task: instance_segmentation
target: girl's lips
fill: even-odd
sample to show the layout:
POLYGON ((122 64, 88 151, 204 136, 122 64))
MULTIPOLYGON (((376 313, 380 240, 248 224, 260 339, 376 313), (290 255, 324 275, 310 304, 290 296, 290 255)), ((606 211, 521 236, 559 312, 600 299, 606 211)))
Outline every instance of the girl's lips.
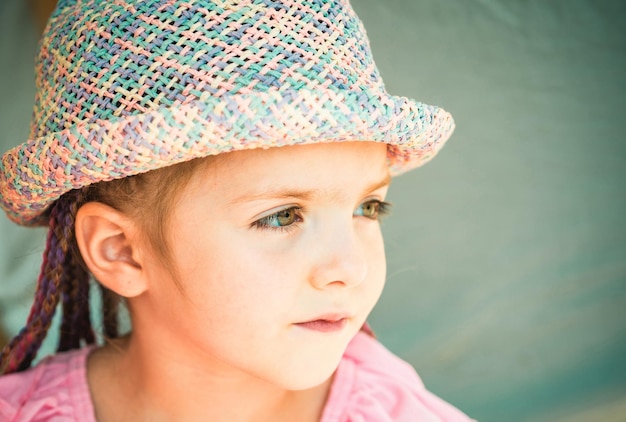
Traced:
POLYGON ((315 331, 322 332, 334 332, 342 330, 347 324, 349 318, 343 317, 338 318, 336 317, 332 317, 328 318, 318 319, 300 323, 294 324, 299 327, 315 331))

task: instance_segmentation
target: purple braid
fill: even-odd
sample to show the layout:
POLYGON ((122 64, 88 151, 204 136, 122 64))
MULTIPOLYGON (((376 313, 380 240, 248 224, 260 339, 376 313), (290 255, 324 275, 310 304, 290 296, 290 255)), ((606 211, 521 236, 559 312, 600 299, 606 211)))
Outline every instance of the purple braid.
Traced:
POLYGON ((89 318, 89 308, 88 297, 89 291, 88 274, 79 263, 77 255, 72 246, 74 242, 74 219, 83 195, 81 191, 72 191, 62 197, 52 206, 49 216, 49 227, 42 265, 37 284, 35 299, 25 326, 2 351, 0 355, 0 370, 5 374, 22 371, 30 367, 47 333, 59 302, 63 297, 63 320, 59 350, 80 346, 81 339, 88 343, 93 343, 94 339, 89 318))
POLYGON ((104 332, 104 336, 110 339, 118 337, 118 313, 120 300, 119 296, 104 286, 100 284, 102 299, 102 309, 104 332))
POLYGON ((84 201, 84 191, 75 191, 73 198, 68 198, 68 208, 65 214, 64 229, 65 229, 63 237, 70 242, 67 246, 69 251, 66 255, 63 274, 65 275, 62 285, 61 295, 63 308, 63 316, 58 351, 64 351, 81 347, 81 341, 90 344, 94 343, 95 339, 91 323, 89 307, 89 274, 84 264, 80 258, 80 254, 75 243, 74 227, 77 210, 84 201))

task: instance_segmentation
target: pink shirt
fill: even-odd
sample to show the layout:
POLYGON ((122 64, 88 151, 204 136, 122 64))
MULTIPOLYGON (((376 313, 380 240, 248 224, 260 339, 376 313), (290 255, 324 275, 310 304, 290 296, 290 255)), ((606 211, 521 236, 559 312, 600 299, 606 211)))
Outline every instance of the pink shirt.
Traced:
MULTIPOLYGON (((339 365, 322 418, 320 422, 427 422, 470 421, 469 417, 426 390, 421 380, 411 366, 394 355, 377 341, 363 333, 359 333, 349 345, 339 365)), ((90 349, 86 348, 48 357, 35 367, 23 372, 0 377, 0 422, 67 422, 72 421, 95 422, 94 412, 86 376, 86 359, 90 349)))

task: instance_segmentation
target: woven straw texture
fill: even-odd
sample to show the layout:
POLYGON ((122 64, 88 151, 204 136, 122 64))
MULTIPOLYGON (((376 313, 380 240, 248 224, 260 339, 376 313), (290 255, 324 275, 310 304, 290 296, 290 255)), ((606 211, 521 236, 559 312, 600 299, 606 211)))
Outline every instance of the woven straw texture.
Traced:
POLYGON ((416 167, 431 159, 447 140, 455 126, 450 115, 442 109, 387 94, 371 53, 364 28, 347 0, 151 1, 61 0, 45 31, 36 64, 36 101, 29 140, 3 154, 0 171, 0 204, 11 220, 24 225, 43 224, 45 210, 65 192, 97 182, 129 176, 199 157, 237 150, 322 142, 357 140, 387 142, 390 171, 395 175, 416 167))

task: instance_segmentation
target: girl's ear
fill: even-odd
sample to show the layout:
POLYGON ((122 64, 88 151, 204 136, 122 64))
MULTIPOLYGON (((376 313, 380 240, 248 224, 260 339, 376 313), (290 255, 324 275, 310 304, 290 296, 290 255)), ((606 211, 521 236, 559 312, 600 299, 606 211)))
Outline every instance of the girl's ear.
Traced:
POLYGON ((75 232, 78 247, 85 263, 95 278, 109 289, 121 296, 126 298, 138 296, 147 290, 148 286, 141 260, 141 246, 138 229, 135 224, 124 214, 107 205, 97 202, 89 202, 80 207, 76 215, 75 232))

